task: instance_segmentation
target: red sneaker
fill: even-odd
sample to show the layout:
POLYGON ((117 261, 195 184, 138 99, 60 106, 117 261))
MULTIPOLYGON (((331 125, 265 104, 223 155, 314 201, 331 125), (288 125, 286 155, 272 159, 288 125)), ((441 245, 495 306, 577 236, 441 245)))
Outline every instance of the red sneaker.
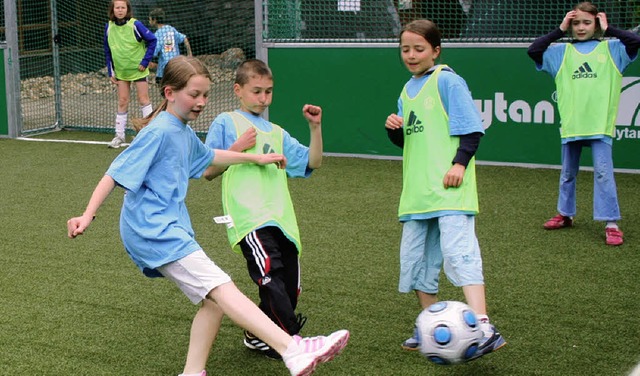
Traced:
POLYGON ((544 228, 548 230, 560 229, 562 228, 569 227, 573 226, 573 222, 572 218, 559 214, 550 219, 544 224, 544 228))
POLYGON ((606 243, 607 245, 618 246, 623 244, 623 233, 618 229, 620 228, 607 228, 605 229, 606 239, 606 243))

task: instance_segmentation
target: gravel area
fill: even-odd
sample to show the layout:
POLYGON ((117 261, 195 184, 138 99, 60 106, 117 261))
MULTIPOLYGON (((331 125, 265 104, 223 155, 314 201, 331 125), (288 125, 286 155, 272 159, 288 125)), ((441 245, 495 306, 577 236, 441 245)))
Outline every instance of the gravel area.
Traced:
MULTIPOLYGON (((61 77, 61 86, 60 103, 56 106, 53 76, 24 79, 21 83, 21 102, 24 131, 32 131, 53 126, 56 122, 56 114, 60 111, 62 127, 104 128, 106 130, 113 129, 117 104, 117 95, 115 86, 108 79, 105 68, 97 72, 68 74, 61 77)), ((219 55, 206 55, 198 56, 208 68, 212 77, 211 91, 208 104, 203 114, 191 125, 197 132, 206 132, 211 122, 219 113, 237 108, 238 104, 232 89, 235 76, 235 67, 246 58, 243 51, 237 48, 232 48, 219 55)), ((155 83, 155 75, 151 73, 149 91, 154 108, 162 102, 158 87, 155 83)), ((142 117, 136 97, 135 89, 132 89, 129 110, 129 118, 142 117)))

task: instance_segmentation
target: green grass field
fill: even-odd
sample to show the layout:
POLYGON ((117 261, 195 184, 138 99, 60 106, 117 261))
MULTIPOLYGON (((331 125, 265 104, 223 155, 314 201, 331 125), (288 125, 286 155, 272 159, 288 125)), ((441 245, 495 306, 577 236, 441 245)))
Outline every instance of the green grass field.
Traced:
MULTIPOLYGON (((617 248, 604 246, 604 225, 592 221, 592 173, 579 174, 578 215, 575 228, 549 232, 542 229, 543 222, 555 212, 558 171, 488 166, 478 166, 478 182, 481 212, 477 219, 477 232, 483 254, 490 317, 509 342, 504 349, 472 363, 449 367, 432 365, 418 353, 403 352, 398 345, 409 335, 419 310, 414 295, 397 293, 399 238, 402 229, 395 216, 401 187, 401 162, 329 157, 311 179, 289 181, 304 245, 302 264, 303 290, 298 311, 309 317, 303 335, 323 334, 342 328, 350 329, 352 337, 342 356, 318 369, 317 375, 446 375, 457 376, 580 375, 627 375, 640 359, 640 229, 640 175, 617 174, 625 244, 617 248)), ((118 222, 123 190, 115 190, 86 234, 75 240, 66 239, 66 219, 81 214, 95 185, 119 151, 97 145, 0 140, 0 266, 0 375, 178 375, 184 363, 191 320, 197 309, 168 280, 145 278, 128 258, 119 239, 118 222)), ((240 288, 255 300, 257 295, 245 269, 244 258, 229 251, 224 227, 214 224, 211 217, 222 214, 219 182, 192 181, 188 203, 197 238, 208 254, 233 277, 240 288)), ((226 318, 207 365, 210 375, 288 375, 283 364, 252 353, 242 345, 242 330, 226 318)), ((441 300, 463 300, 462 293, 442 278, 441 300)), ((112 137, 105 134, 81 135, 105 141, 112 137)), ((65 131, 63 138, 80 137, 65 131)))

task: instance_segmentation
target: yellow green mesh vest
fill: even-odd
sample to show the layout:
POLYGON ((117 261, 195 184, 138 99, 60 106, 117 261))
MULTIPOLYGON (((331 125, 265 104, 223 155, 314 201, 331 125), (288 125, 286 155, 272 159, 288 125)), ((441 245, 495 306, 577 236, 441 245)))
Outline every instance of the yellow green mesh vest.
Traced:
POLYGON ((443 182, 445 174, 451 167, 459 145, 459 137, 449 136, 448 118, 439 95, 438 80, 440 72, 447 65, 440 65, 432 74, 418 94, 413 98, 409 98, 405 87, 401 94, 404 118, 403 177, 403 187, 398 212, 399 216, 449 210, 458 210, 478 213, 478 207, 475 168, 475 157, 468 163, 461 187, 444 189, 443 182))
MULTIPOLYGON (((233 227, 227 229, 228 238, 233 250, 240 254, 241 250, 238 244, 248 233, 270 221, 274 221, 287 237, 296 245, 299 255, 302 250, 297 222, 292 202, 289 194, 286 171, 273 164, 262 166, 254 164, 239 164, 230 166, 223 175, 222 182, 222 190, 223 208, 226 215, 230 215, 234 223, 233 227)), ((236 112, 228 112, 234 124, 237 138, 251 127, 257 131, 256 146, 244 152, 254 154, 283 153, 283 130, 277 125, 272 123, 272 130, 268 132, 261 131, 242 115, 236 112)))
POLYGON ((126 24, 119 26, 112 21, 109 22, 108 31, 108 42, 112 57, 116 78, 125 81, 134 81, 148 76, 149 72, 148 68, 141 72, 138 68, 146 52, 146 45, 142 42, 138 42, 135 37, 135 25, 134 27, 135 18, 131 18, 126 24))
POLYGON ((615 122, 618 110, 622 76, 612 59, 607 40, 599 43, 593 51, 587 54, 582 54, 570 43, 566 45, 563 61, 555 78, 558 95, 558 105, 561 121, 561 138, 583 136, 606 135, 613 137, 615 130, 615 122))

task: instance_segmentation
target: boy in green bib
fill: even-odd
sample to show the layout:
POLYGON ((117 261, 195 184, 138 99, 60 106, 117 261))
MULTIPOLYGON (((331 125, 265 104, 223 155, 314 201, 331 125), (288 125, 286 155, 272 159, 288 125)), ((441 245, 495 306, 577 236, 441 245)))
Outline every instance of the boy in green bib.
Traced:
MULTIPOLYGON (((205 142, 209 147, 255 154, 280 153, 285 155, 287 162, 286 169, 270 168, 209 168, 204 176, 210 180, 222 174, 222 198, 225 217, 222 221, 227 224, 228 239, 233 250, 244 255, 250 276, 259 289, 260 302, 259 306, 274 322, 291 335, 297 335, 307 318, 295 313, 300 291, 300 276, 299 255, 302 249, 297 222, 287 183, 287 177, 309 177, 313 170, 321 167, 323 150, 321 126, 322 112, 320 106, 303 105, 302 113, 310 125, 310 147, 301 144, 281 127, 260 117, 272 102, 273 78, 270 68, 261 60, 254 59, 243 62, 237 69, 234 91, 240 103, 240 110, 220 114, 211 125, 205 142)), ((259 338, 246 330, 244 343, 248 348, 260 351, 269 357, 278 358, 278 354, 259 338)))

